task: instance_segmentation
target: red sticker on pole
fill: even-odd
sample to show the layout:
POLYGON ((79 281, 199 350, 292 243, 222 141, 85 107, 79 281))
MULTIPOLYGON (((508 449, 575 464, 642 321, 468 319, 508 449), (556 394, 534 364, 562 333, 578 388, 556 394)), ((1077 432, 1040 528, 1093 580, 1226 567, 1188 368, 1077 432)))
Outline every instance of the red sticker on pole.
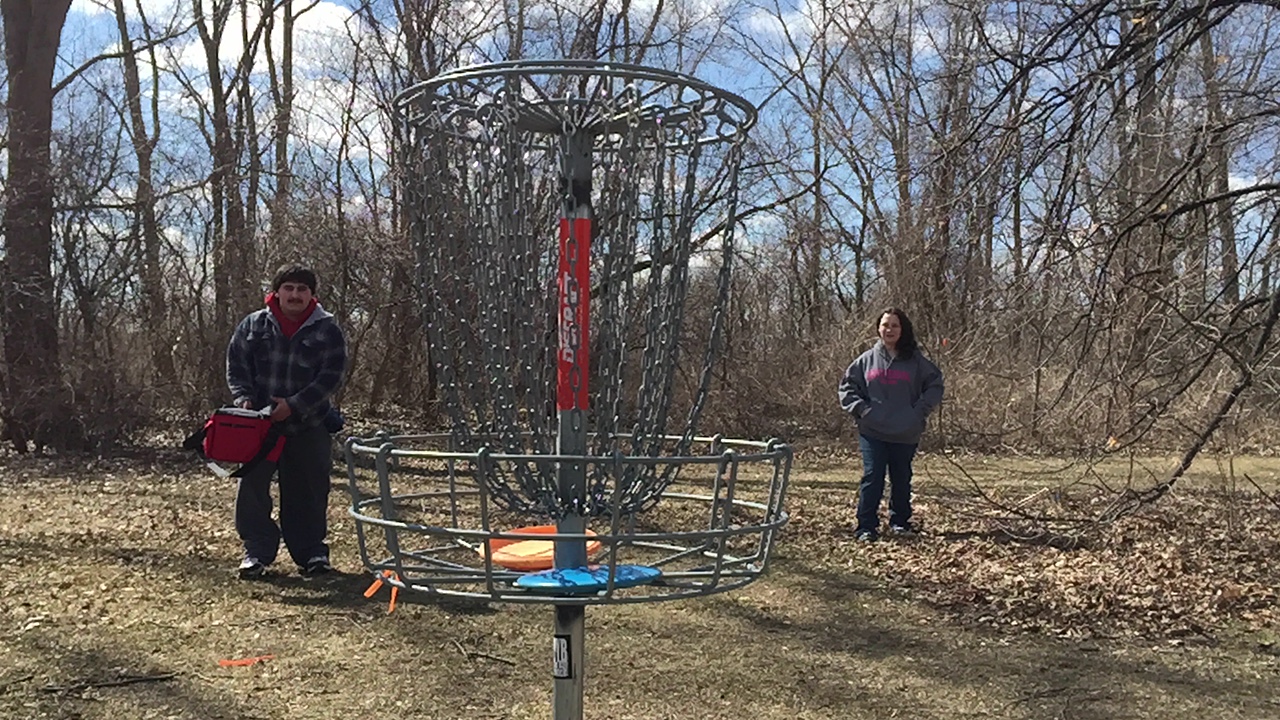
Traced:
POLYGON ((589 364, 588 350, 589 292, 589 270, 591 223, 590 218, 562 218, 560 226, 560 247, 558 281, 559 304, 558 327, 557 409, 561 411, 578 409, 586 410, 588 406, 587 380, 589 364))

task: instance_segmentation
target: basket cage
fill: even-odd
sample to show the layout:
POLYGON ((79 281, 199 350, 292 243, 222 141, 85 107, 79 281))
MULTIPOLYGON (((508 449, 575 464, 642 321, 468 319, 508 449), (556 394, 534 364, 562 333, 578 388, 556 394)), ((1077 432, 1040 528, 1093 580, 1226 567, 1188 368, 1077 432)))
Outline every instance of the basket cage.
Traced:
MULTIPOLYGON (((516 63, 450 73, 403 93, 397 104, 402 187, 440 405, 457 450, 541 459, 557 453, 556 374, 563 325, 557 295, 560 227, 566 217, 590 217, 590 264, 588 365, 580 369, 590 392, 580 429, 590 437, 587 455, 642 457, 687 454, 705 405, 727 306, 737 224, 738 170, 746 130, 754 121, 754 108, 739 98, 681 75, 632 67, 563 63, 544 66, 516 63)), ((482 479, 495 503, 509 510, 558 518, 570 514, 592 517, 649 510, 675 478, 681 465, 626 464, 621 478, 612 476, 603 463, 588 463, 585 491, 574 498, 560 497, 554 465, 529 458, 491 466, 482 479)))
MULTIPOLYGON (((585 460, 602 474, 615 480, 631 476, 630 466, 648 465, 679 478, 664 490, 661 503, 643 515, 623 513, 621 502, 612 502, 613 511, 592 520, 589 539, 599 545, 591 560, 607 566, 638 564, 662 570, 662 580, 637 588, 606 587, 602 592, 574 596, 529 594, 512 586, 524 571, 500 567, 495 560, 495 543, 533 539, 518 530, 528 516, 502 507, 490 491, 487 475, 495 467, 525 463, 547 472, 564 459, 556 456, 515 456, 487 451, 469 452, 458 449, 451 433, 351 438, 346 444, 347 467, 362 561, 370 570, 390 584, 434 595, 519 603, 596 604, 648 602, 707 595, 736 589, 765 573, 773 546, 788 517, 783 508, 792 455, 789 446, 775 441, 755 442, 696 436, 688 444, 691 454, 644 458, 619 454, 585 460)), ((588 538, 558 531, 556 541, 588 538)), ((683 438, 669 436, 669 449, 683 438)))

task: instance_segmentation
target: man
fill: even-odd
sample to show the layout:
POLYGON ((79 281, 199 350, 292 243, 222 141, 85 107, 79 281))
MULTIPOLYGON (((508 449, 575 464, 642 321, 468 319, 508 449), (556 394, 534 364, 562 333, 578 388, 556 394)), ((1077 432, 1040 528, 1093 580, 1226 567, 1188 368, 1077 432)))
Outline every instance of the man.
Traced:
POLYGON ((235 329, 227 349, 227 383, 237 406, 244 408, 271 408, 271 420, 278 424, 286 442, 277 462, 261 462, 240 479, 235 506, 235 525, 244 547, 244 557, 238 569, 242 579, 260 579, 276 558, 281 538, 302 575, 310 577, 332 571, 326 539, 328 497, 333 463, 330 432, 325 423, 331 412, 330 398, 342 384, 347 358, 345 339, 333 316, 319 305, 316 297, 317 277, 313 270, 299 265, 282 266, 274 278, 264 308, 245 317, 235 329), (272 517, 271 478, 278 472, 280 502, 279 527, 272 517))

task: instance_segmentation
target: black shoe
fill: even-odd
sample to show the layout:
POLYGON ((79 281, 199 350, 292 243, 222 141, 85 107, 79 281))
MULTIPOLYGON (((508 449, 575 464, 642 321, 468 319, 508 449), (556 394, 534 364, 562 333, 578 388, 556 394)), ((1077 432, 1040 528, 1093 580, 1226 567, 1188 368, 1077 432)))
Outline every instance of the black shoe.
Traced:
POLYGON ((920 533, 920 529, 909 522, 904 523, 890 524, 890 532, 895 535, 903 537, 917 537, 920 533))
POLYGON ((308 560, 304 565, 300 567, 300 574, 305 577, 312 577, 329 573, 334 570, 327 556, 317 556, 308 560))
POLYGON ((855 537, 857 541, 869 543, 876 542, 878 539, 878 535, 875 531, 867 529, 862 529, 855 531, 855 537))
POLYGON ((238 575, 241 580, 254 580, 262 578, 266 573, 266 565, 253 556, 248 556, 243 559, 238 568, 238 575))

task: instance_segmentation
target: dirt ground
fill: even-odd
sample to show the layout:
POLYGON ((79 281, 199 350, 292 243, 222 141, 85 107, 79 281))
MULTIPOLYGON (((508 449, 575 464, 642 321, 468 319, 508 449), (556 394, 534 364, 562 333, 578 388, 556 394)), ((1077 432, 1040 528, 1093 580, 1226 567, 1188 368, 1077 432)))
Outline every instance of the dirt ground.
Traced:
MULTIPOLYGON (((1248 460, 1248 485, 1210 463, 1152 510, 1112 527, 1105 541, 1070 549, 1003 541, 992 533, 970 482, 1011 498, 1035 496, 1025 479, 1042 471, 1023 462, 924 456, 917 481, 918 512, 928 531, 919 539, 857 545, 849 532, 855 465, 848 458, 801 454, 792 477, 789 524, 767 577, 735 593, 677 602, 589 608, 587 615, 587 719, 763 718, 1159 718, 1163 720, 1280 717, 1280 637, 1274 614, 1280 510, 1266 490, 1280 484, 1280 460, 1248 460)), ((437 603, 406 595, 389 615, 386 590, 367 600, 342 478, 335 477, 330 530, 338 575, 306 580, 278 566, 265 582, 241 582, 232 573, 239 552, 230 517, 233 488, 178 452, 154 451, 107 459, 0 458, 0 719, 181 719, 550 718, 552 609, 544 606, 437 603), (256 664, 225 667, 218 661, 262 657, 256 664)), ((1072 465, 1046 459, 1044 473, 1072 465)))

